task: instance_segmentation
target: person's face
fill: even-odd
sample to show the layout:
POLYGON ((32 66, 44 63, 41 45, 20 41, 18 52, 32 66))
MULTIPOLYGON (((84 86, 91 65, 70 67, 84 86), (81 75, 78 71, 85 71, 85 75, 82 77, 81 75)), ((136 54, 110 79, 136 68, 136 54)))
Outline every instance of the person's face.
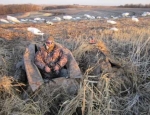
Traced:
POLYGON ((47 49, 52 46, 53 46, 54 42, 49 40, 50 41, 46 41, 45 45, 46 44, 47 49))
POLYGON ((51 40, 47 41, 45 42, 47 43, 45 43, 47 51, 50 52, 53 50, 54 46, 54 41, 49 41, 51 40))

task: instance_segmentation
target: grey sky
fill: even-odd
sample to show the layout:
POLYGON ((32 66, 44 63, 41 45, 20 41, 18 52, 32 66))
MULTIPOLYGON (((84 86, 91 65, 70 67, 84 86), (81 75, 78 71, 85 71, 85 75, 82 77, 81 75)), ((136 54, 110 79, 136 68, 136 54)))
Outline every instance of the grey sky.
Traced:
POLYGON ((130 3, 135 4, 140 4, 138 3, 145 4, 150 4, 150 0, 0 0, 0 4, 25 4, 23 3, 27 4, 29 3, 36 4, 58 4, 62 5, 69 4, 73 4, 88 5, 117 5, 132 4, 130 3))

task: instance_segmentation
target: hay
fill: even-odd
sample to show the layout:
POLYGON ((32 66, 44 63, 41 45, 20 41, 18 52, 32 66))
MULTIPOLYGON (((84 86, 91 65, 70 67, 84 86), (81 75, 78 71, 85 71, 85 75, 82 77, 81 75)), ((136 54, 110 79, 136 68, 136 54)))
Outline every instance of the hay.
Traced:
POLYGON ((93 21, 65 22, 59 22, 52 26, 50 31, 48 26, 44 24, 34 25, 35 24, 2 25, 0 29, 2 31, 0 35, 1 39, 0 40, 1 45, 0 52, 0 80, 0 91, 4 92, 0 95, 0 114, 14 114, 43 115, 44 113, 64 115, 70 115, 74 114, 79 115, 83 114, 92 115, 104 114, 109 115, 118 115, 122 114, 126 115, 131 114, 150 114, 149 106, 150 100, 150 82, 149 84, 150 78, 150 61, 149 54, 150 50, 149 33, 149 20, 143 18, 138 24, 132 23, 128 18, 124 24, 124 20, 118 20, 117 26, 120 30, 119 33, 111 32, 108 29, 110 25, 108 25, 103 22, 97 21, 93 21), (35 36, 25 31, 27 27, 31 25, 33 25, 38 28, 42 29, 43 32, 53 35, 56 39, 55 40, 70 49, 75 57, 79 65, 82 70, 84 77, 77 95, 68 95, 63 87, 50 87, 50 85, 45 85, 34 94, 28 94, 29 98, 26 100, 22 100, 20 94, 16 93, 16 87, 12 85, 13 80, 9 77, 3 77, 6 76, 14 76, 15 70, 15 64, 21 59, 25 49, 31 41, 37 41, 34 43, 39 43, 41 37, 35 36), (105 61, 109 68, 108 60, 111 59, 120 64, 122 68, 116 68, 112 67, 108 72, 108 68, 106 67, 106 71, 101 71, 101 74, 97 74, 93 69, 99 67, 97 66, 101 59, 105 61), (96 49, 96 45, 88 44, 88 38, 92 35, 98 42, 96 49), (92 74, 92 76, 88 74, 92 74))
MULTIPOLYGON (((20 83, 13 83, 15 82, 13 78, 14 77, 9 77, 5 76, 1 78, 0 79, 0 92, 4 92, 9 94, 13 94, 15 87, 21 86, 19 87, 24 86, 26 86, 24 84, 20 83)), ((19 91, 18 89, 17 91, 19 91)))

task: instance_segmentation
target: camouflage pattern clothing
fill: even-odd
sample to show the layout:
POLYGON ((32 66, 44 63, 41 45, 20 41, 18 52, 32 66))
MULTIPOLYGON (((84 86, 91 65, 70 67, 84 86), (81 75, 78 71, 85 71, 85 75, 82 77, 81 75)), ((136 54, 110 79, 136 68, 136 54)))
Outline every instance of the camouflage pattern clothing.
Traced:
POLYGON ((64 67, 68 60, 67 58, 67 54, 64 54, 66 53, 62 51, 64 50, 55 44, 54 48, 50 53, 46 50, 44 46, 40 48, 40 50, 36 52, 35 57, 35 63, 39 69, 40 69, 44 71, 44 67, 47 65, 48 66, 53 70, 54 70, 55 66, 58 66, 60 69, 64 67))

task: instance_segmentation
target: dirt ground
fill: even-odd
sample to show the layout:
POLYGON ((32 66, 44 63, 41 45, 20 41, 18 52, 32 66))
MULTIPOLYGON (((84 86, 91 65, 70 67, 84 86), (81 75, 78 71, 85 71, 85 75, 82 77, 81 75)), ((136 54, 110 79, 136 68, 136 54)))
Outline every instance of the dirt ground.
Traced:
MULTIPOLYGON (((33 23, 35 22, 25 22, 17 24, 5 24, 1 22, 0 23, 0 29, 1 33, 0 34, 0 38, 3 38, 9 40, 19 38, 27 39, 31 39, 37 37, 30 32, 26 31, 28 27, 35 27, 45 33, 44 36, 51 35, 52 35, 57 38, 66 38, 64 39, 78 37, 82 34, 86 34, 86 36, 92 36, 94 33, 94 31, 99 31, 99 32, 110 29, 112 27, 116 27, 123 30, 123 28, 128 27, 141 27, 146 26, 144 27, 149 27, 149 23, 148 22, 150 17, 141 17, 142 12, 150 12, 150 8, 126 8, 106 7, 80 7, 78 8, 74 8, 56 9, 43 11, 35 12, 29 12, 22 14, 23 13, 15 14, 11 14, 11 16, 15 16, 16 17, 20 20, 21 19, 29 19, 33 20, 35 18, 44 18, 45 20, 54 22, 54 25, 49 25, 44 22, 44 21, 33 23), (83 19, 77 20, 63 20, 59 22, 57 21, 53 21, 52 19, 57 16, 61 18, 65 15, 70 15, 73 17, 80 17, 83 19), (116 19, 117 24, 115 25, 108 24, 107 21, 106 17, 113 20, 111 16, 117 17, 115 16, 119 17, 120 15, 120 18, 116 19), (88 20, 84 18, 84 14, 88 14, 95 17, 100 16, 103 18, 99 19, 88 20), (138 17, 140 21, 139 23, 135 23, 131 21, 131 16, 136 16, 138 17), (130 17, 126 18, 121 18, 121 14, 126 12, 130 12, 130 17)), ((3 16, 4 19, 7 16, 3 16)))

